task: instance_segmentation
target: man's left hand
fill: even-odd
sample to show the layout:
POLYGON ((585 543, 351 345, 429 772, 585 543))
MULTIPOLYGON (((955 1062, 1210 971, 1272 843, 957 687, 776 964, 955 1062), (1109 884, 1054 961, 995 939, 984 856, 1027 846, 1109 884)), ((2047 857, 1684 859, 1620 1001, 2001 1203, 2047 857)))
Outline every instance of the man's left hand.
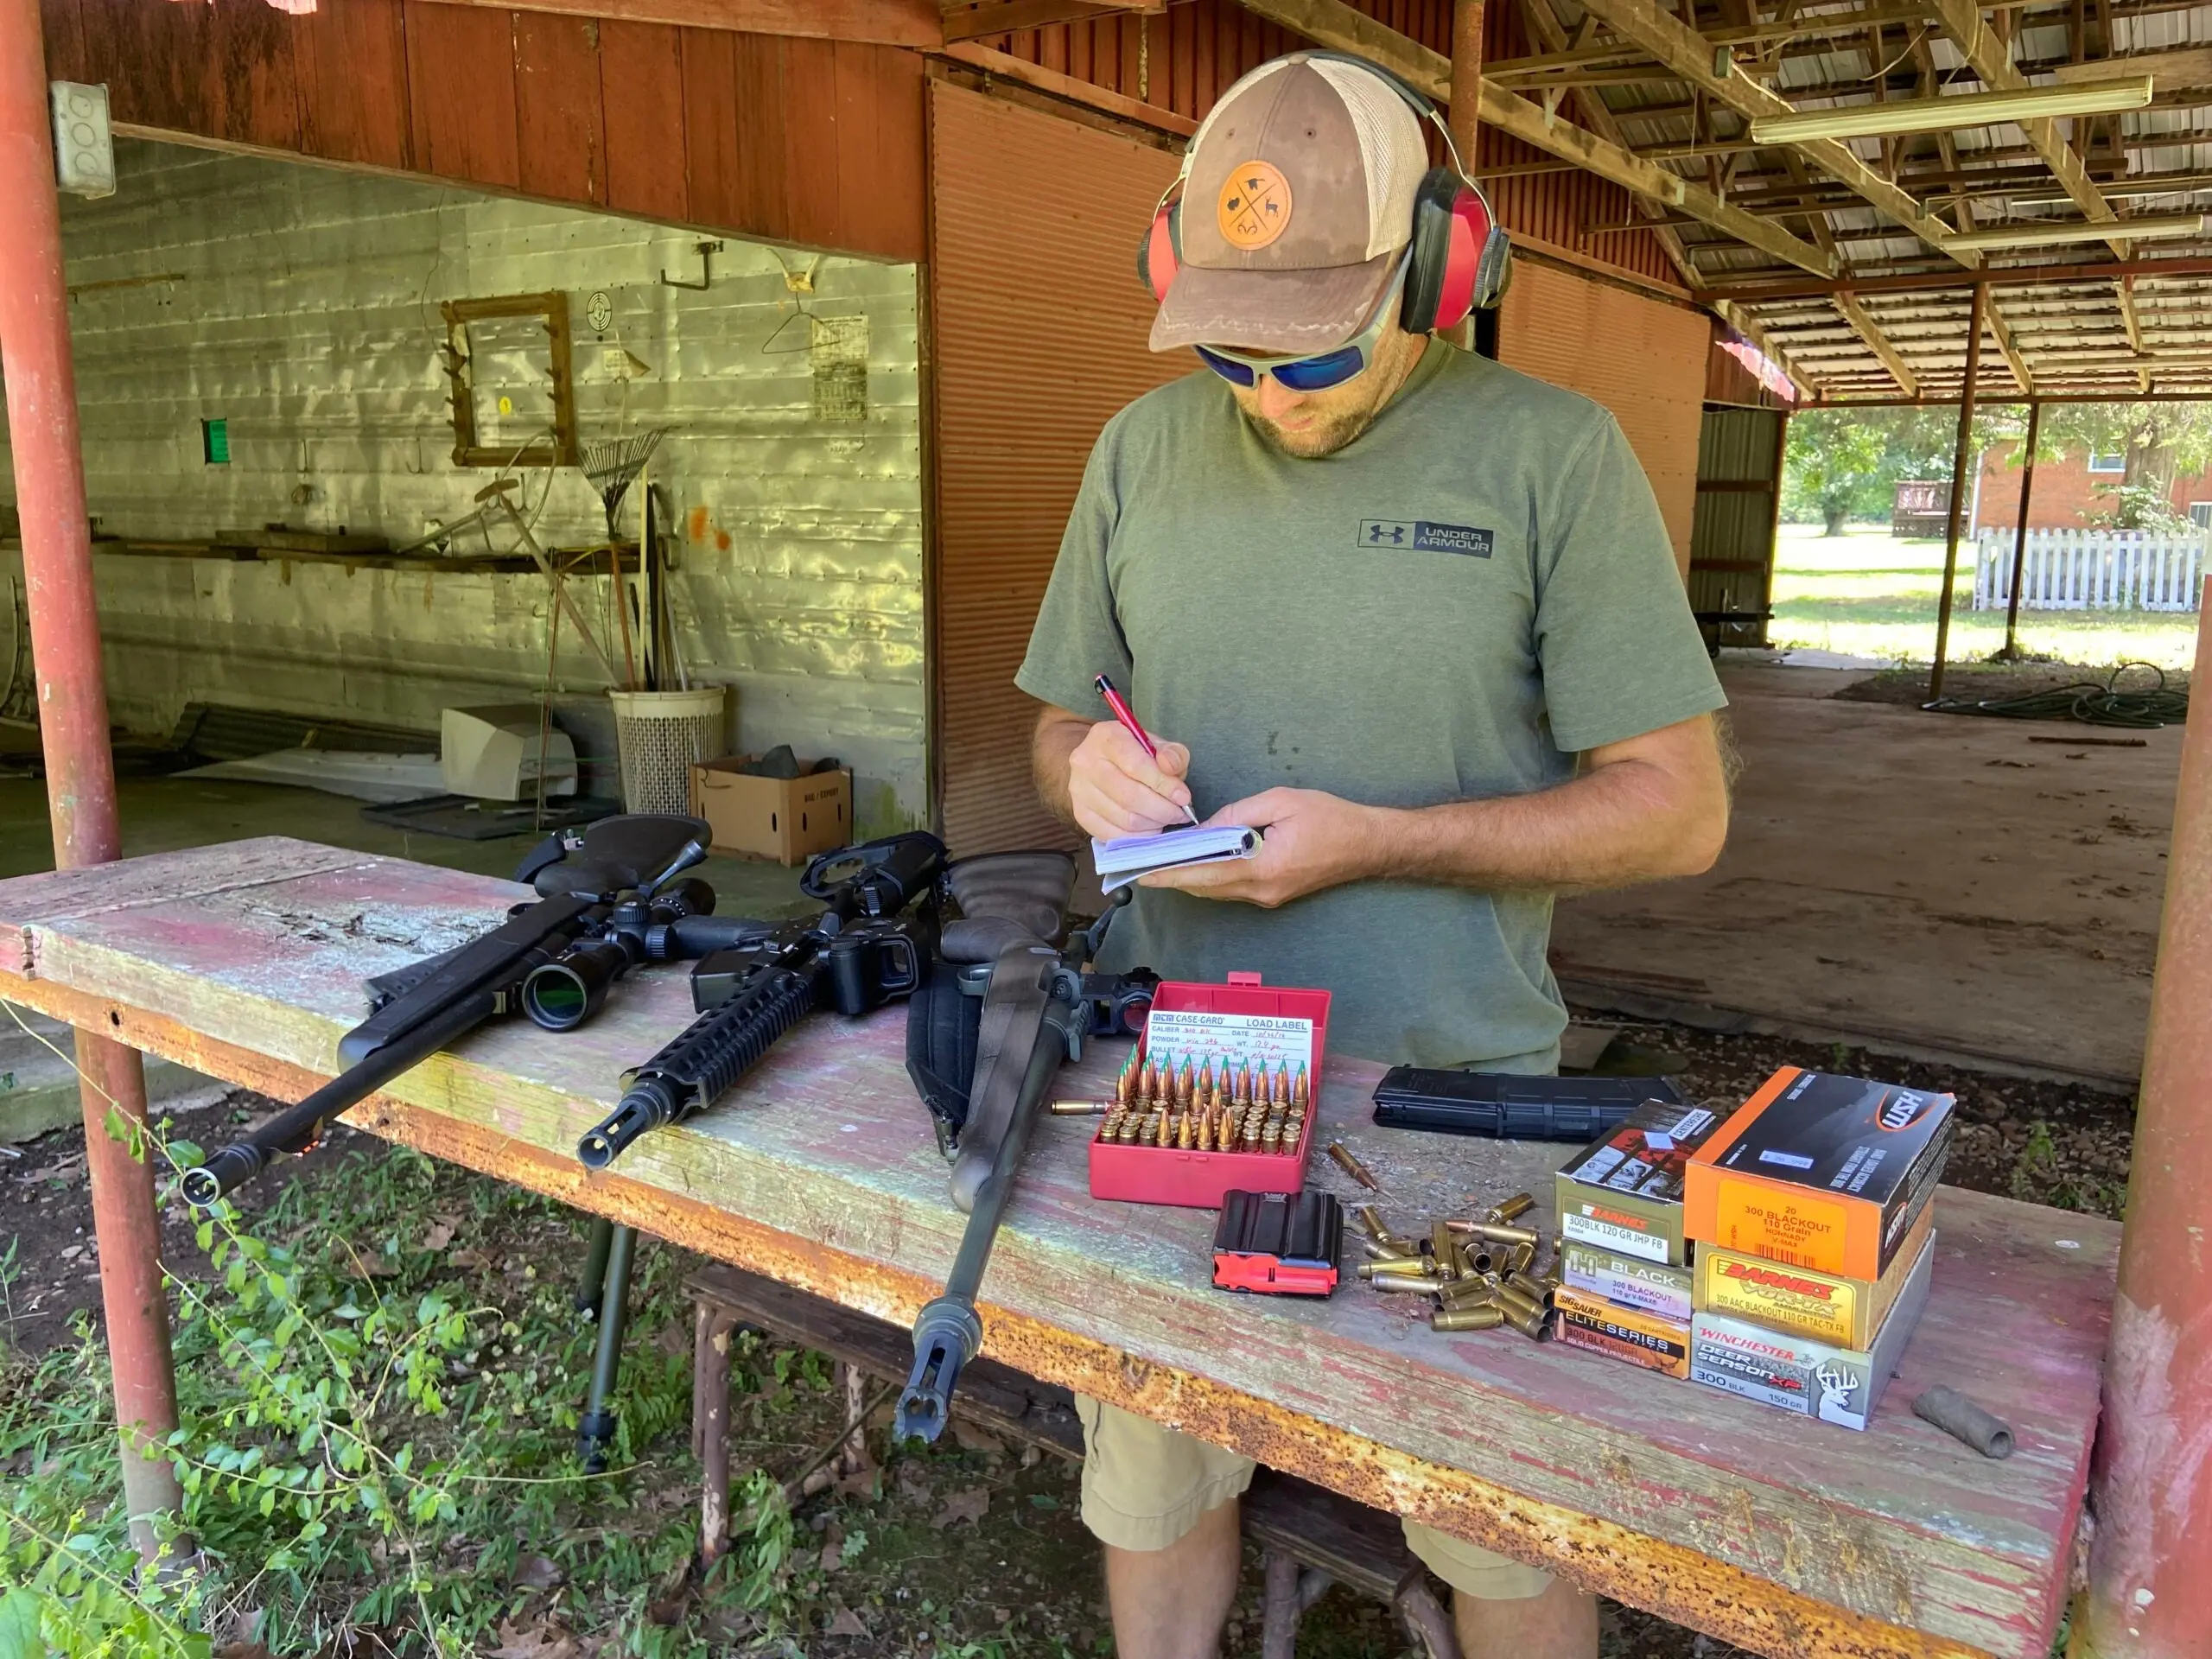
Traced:
POLYGON ((1382 829, 1380 811, 1319 791, 1277 787, 1226 805, 1207 820, 1211 823, 1243 824, 1262 831, 1262 843, 1249 858, 1152 873, 1140 879, 1142 886, 1181 890, 1198 897, 1248 903, 1271 908, 1319 891, 1376 874, 1382 829))

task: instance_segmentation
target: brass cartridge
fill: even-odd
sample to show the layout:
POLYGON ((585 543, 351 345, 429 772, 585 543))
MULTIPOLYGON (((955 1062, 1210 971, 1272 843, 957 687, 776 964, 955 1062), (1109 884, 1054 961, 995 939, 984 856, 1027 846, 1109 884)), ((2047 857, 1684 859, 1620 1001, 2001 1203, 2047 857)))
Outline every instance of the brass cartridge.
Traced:
POLYGON ((1197 1087, 1201 1095, 1209 1097, 1212 1096, 1216 1088, 1215 1075, 1211 1061, 1209 1058, 1202 1065, 1198 1074, 1197 1087))
POLYGON ((1494 1294, 1497 1303, 1510 1312, 1522 1312, 1532 1317, 1541 1317, 1547 1310, 1541 1300, 1531 1297, 1510 1283, 1497 1286, 1494 1294))
POLYGON ((1540 1235, 1531 1229, 1484 1221, 1475 1221, 1456 1229, 1497 1243, 1509 1245, 1525 1243, 1533 1247, 1539 1243, 1540 1235))
POLYGON ((1379 1212, 1373 1205, 1361 1205, 1355 1207, 1353 1212, 1355 1220, 1370 1238, 1381 1242, 1389 1238, 1390 1234, 1379 1212))
POLYGON ((1469 1306, 1491 1303, 1496 1300, 1497 1285, 1484 1280, 1471 1278, 1454 1281, 1440 1293, 1440 1298, 1446 1307, 1469 1306))
POLYGON ((1374 1288, 1381 1292, 1433 1294, 1444 1288, 1446 1281, 1432 1275, 1392 1274, 1375 1277, 1371 1281, 1374 1288))
POLYGON ((1544 1341, 1552 1338, 1552 1328, 1549 1318, 1543 1310, 1527 1310, 1506 1302, 1502 1298, 1497 1305, 1503 1313, 1506 1322, 1521 1333, 1535 1341, 1544 1341))
POLYGON ((1522 1191, 1494 1205, 1487 1213, 1486 1220, 1501 1224, 1512 1223, 1519 1217, 1534 1208, 1535 1201, 1531 1194, 1522 1191))
POLYGON ((1460 1249, 1468 1265, 1468 1272, 1476 1275, 1491 1274, 1497 1271, 1500 1265, 1492 1251, 1484 1248, 1471 1248, 1461 1244, 1460 1249))
POLYGON ((1340 1143, 1332 1141, 1327 1148, 1329 1156, 1349 1175, 1361 1185, 1372 1191, 1382 1192, 1380 1185, 1357 1158, 1340 1143))
POLYGON ((1395 1276, 1427 1276, 1427 1262, 1421 1257, 1396 1257, 1393 1256, 1360 1263, 1357 1268, 1358 1276, 1368 1279, 1376 1279, 1395 1276))
POLYGON ((1177 1145, 1179 1149, 1188 1150, 1194 1148, 1197 1121, 1193 1114, 1186 1111, 1179 1116, 1177 1145))
POLYGON ((1535 1262, 1538 1249, 1534 1244, 1516 1244, 1507 1248, 1505 1260, 1508 1272, 1529 1272, 1535 1262))
POLYGON ((1105 1116, 1113 1109, 1114 1103, 1106 1101, 1082 1100, 1060 1100, 1049 1103, 1048 1114, 1058 1116, 1105 1116))
POLYGON ((1448 1277, 1458 1277, 1459 1271, 1455 1240, 1448 1230, 1440 1223, 1433 1224, 1428 1243, 1430 1253, 1438 1264, 1440 1271, 1448 1277))
POLYGON ((1310 1101, 1311 1092, 1306 1065, 1302 1062, 1292 1086, 1292 1102, 1294 1105, 1304 1106, 1310 1101))
POLYGON ((1552 1301, 1553 1287, 1522 1273, 1516 1272, 1508 1275, 1504 1282, 1507 1287, 1518 1291, 1541 1307, 1550 1307, 1552 1301))
POLYGON ((1440 1332, 1480 1331, 1494 1328, 1505 1322, 1506 1315, 1495 1305, 1481 1304, 1460 1307, 1447 1307, 1433 1314, 1430 1320, 1431 1329, 1440 1332))

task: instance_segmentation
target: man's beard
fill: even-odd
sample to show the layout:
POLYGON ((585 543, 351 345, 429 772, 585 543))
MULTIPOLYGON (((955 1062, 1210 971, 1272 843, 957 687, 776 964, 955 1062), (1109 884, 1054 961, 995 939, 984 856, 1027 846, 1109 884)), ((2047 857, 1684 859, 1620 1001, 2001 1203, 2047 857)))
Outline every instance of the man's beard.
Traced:
POLYGON ((1262 442, 1277 453, 1292 458, 1310 459, 1325 457, 1350 445, 1372 424, 1379 410, 1369 407, 1344 412, 1296 433, 1287 433, 1267 418, 1255 414, 1246 416, 1262 442))

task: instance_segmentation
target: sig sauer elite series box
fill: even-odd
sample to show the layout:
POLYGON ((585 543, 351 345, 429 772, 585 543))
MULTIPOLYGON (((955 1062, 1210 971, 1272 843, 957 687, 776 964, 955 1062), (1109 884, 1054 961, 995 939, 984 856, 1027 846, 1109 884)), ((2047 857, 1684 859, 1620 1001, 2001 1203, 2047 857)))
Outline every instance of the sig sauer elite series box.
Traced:
POLYGON ((1891 1313, 1870 1351, 1832 1344, 1700 1310, 1692 1319, 1691 1380, 1811 1417, 1861 1431, 1866 1428, 1925 1304, 1931 1276, 1934 1243, 1932 1236, 1922 1245, 1891 1313))
POLYGON ((1586 1147, 1558 1172, 1555 1181, 1560 1235, 1563 1238, 1593 1244, 1629 1257, 1675 1266, 1687 1265, 1683 1205, 1685 1170, 1691 1153, 1720 1126, 1718 1115, 1701 1106, 1649 1101, 1639 1106, 1611 1132, 1586 1147))
POLYGON ((1689 1161, 1686 1194, 1687 1230, 1694 1239, 1788 1265, 1867 1281, 1878 1280, 1900 1252, 1922 1197, 1939 1179, 1954 1128, 1954 1096, 1784 1066, 1695 1150, 1689 1161))
POLYGON ((1566 1344, 1588 1349, 1678 1378, 1689 1376, 1691 1332, 1688 1323, 1669 1321, 1563 1287, 1554 1297, 1557 1339, 1566 1344))
POLYGON ((1934 1187, 1929 1187, 1906 1229, 1904 1244, 1881 1278, 1872 1281, 1817 1272, 1706 1243, 1697 1252, 1695 1307, 1854 1350, 1872 1347, 1900 1297, 1925 1241, 1932 1233, 1934 1187))
POLYGON ((1570 1240, 1562 1243, 1559 1254, 1563 1283, 1568 1287, 1622 1307, 1652 1314, 1670 1322, 1688 1325, 1694 1308, 1692 1269, 1626 1256, 1605 1249, 1570 1240))

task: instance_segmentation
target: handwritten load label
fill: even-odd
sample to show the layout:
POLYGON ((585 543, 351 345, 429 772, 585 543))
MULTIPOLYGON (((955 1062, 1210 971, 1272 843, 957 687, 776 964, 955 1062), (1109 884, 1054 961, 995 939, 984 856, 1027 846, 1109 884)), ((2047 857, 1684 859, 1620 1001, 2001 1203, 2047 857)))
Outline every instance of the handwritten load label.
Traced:
POLYGON ((1144 1039, 1147 1058, 1180 1068, 1187 1061, 1194 1067, 1251 1065, 1274 1073, 1287 1065, 1293 1077, 1311 1066, 1313 1046, 1313 1022, 1311 1019, 1154 1007, 1147 1018, 1144 1039))

